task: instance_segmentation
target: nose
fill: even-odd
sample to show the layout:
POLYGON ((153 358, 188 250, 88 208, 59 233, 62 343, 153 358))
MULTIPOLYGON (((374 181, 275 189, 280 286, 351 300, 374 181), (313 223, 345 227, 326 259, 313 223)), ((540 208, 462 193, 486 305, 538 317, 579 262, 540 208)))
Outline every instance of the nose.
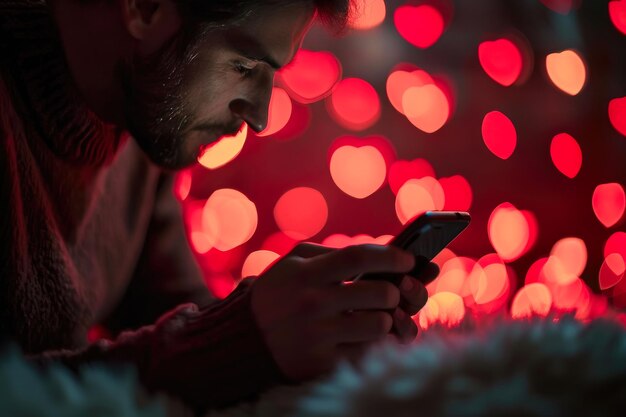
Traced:
POLYGON ((267 76, 257 80, 246 93, 241 95, 234 99, 229 104, 230 110, 236 117, 245 121, 251 129, 258 133, 265 129, 268 123, 268 117, 269 107, 273 86, 273 77, 267 76))

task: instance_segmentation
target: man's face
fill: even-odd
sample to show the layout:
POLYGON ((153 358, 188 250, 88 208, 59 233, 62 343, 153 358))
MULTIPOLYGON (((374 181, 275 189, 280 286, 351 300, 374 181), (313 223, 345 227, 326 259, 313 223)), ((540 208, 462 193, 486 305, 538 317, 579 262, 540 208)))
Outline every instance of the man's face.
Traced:
POLYGON ((142 148, 156 164, 169 169, 179 169, 193 164, 204 147, 216 141, 222 136, 235 134, 245 121, 255 132, 264 129, 267 123, 267 113, 272 90, 275 71, 293 58, 312 20, 314 10, 302 2, 295 2, 285 7, 259 11, 238 26, 211 30, 189 45, 171 44, 158 55, 149 59, 137 57, 125 74, 125 113, 127 128, 142 148))

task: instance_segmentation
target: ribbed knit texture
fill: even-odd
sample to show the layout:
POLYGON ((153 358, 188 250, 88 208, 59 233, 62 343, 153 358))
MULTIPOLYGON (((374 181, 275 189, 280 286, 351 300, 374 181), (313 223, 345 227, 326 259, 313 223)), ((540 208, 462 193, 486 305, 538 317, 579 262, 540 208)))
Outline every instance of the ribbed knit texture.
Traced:
POLYGON ((0 339, 6 337, 19 343, 23 350, 38 362, 61 361, 75 368, 90 362, 125 363, 136 366, 145 386, 181 398, 196 409, 231 404, 283 380, 251 313, 249 283, 240 286, 230 297, 213 303, 195 264, 184 235, 181 210, 172 193, 172 177, 153 166, 132 139, 125 139, 114 127, 105 125, 89 110, 73 87, 54 25, 45 2, 35 0, 0 0, 0 339), (124 332, 113 342, 101 342, 86 347, 86 332, 94 323, 109 321, 118 329, 142 325, 138 330, 124 332))

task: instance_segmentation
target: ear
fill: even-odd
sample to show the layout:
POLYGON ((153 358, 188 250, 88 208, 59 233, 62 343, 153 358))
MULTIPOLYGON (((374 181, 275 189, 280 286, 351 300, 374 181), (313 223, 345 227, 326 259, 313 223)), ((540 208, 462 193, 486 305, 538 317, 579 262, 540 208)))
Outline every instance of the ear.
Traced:
POLYGON ((172 0, 119 0, 122 14, 123 22, 129 34, 138 44, 138 51, 142 54, 147 55, 157 51, 180 29, 182 22, 180 15, 176 6, 172 0))

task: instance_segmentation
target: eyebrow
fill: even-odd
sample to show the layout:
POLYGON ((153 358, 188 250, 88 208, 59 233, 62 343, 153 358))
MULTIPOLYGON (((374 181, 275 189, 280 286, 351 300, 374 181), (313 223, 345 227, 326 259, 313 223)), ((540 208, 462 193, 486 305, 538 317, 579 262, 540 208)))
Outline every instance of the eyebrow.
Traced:
POLYGON ((230 42, 237 52, 249 59, 266 63, 275 70, 279 70, 283 67, 266 49, 259 41, 244 33, 239 32, 230 36, 230 42))

